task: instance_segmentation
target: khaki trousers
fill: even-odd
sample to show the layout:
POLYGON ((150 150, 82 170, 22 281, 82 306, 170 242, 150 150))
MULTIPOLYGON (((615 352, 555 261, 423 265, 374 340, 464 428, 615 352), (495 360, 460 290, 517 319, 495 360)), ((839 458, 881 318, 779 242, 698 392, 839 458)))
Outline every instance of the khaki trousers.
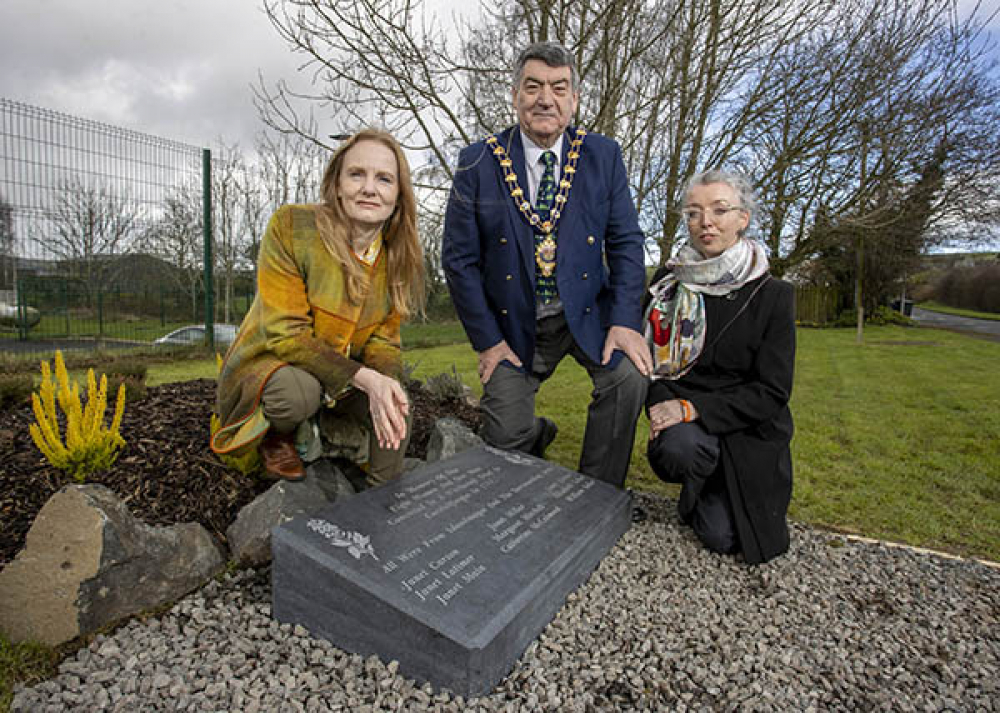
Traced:
MULTIPOLYGON (((319 410, 323 392, 321 383, 311 374, 297 367, 289 365, 280 368, 272 374, 265 385, 262 396, 263 413, 278 433, 293 433, 302 422, 311 417, 319 410)), ((399 476, 402 471, 412 423, 411 417, 407 417, 407 437, 396 451, 379 446, 370 416, 369 400, 365 393, 357 389, 353 389, 337 400, 335 404, 324 409, 321 422, 346 421, 363 431, 368 440, 367 479, 370 485, 380 485, 399 476)), ((327 433, 334 429, 322 428, 322 432, 327 433)))

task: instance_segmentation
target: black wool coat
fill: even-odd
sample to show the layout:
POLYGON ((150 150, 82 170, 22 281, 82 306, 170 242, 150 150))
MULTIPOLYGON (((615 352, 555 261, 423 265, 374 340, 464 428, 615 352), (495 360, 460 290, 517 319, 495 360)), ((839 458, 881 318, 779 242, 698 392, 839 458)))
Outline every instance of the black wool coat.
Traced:
MULTIPOLYGON (((731 501, 739 540, 746 561, 751 564, 762 563, 787 551, 789 542, 786 514, 792 491, 792 468, 790 446, 794 426, 788 404, 792 391, 795 354, 795 302, 793 286, 766 274, 727 296, 705 296, 706 327, 705 348, 693 368, 677 381, 657 380, 650 385, 646 408, 664 400, 680 398, 690 401, 698 411, 700 423, 710 433, 721 438, 720 465, 731 501)), ((653 276, 654 284, 666 272, 662 269, 653 276)))

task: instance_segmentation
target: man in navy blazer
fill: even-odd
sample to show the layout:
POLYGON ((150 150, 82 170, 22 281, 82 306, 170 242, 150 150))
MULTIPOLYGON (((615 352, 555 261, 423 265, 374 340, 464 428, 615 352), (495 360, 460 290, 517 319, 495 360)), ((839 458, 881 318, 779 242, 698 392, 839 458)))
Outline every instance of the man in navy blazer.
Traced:
POLYGON ((537 389, 568 353, 587 370, 594 384, 579 467, 580 472, 622 487, 626 477, 638 418, 653 364, 639 329, 645 280, 643 242, 619 144, 603 136, 568 126, 579 102, 578 79, 572 54, 558 44, 538 43, 522 51, 514 70, 513 102, 519 125, 465 148, 460 155, 445 218, 442 261, 453 303, 479 359, 485 441, 495 447, 525 451, 541 457, 558 430, 551 420, 534 416, 534 402, 537 389))

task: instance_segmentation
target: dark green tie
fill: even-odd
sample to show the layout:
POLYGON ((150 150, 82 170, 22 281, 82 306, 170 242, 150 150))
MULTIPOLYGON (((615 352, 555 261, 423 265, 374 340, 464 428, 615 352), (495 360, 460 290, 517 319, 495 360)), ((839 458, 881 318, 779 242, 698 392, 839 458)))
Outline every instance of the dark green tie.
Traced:
MULTIPOLYGON (((536 231, 535 236, 536 262, 536 293, 541 303, 550 303, 557 295, 557 291, 554 270, 554 243, 556 236, 554 231, 547 236, 540 231, 536 231), (550 264, 552 268, 549 275, 544 275, 542 264, 550 264), (547 238, 551 239, 546 243, 547 238)), ((535 211, 543 223, 549 219, 556 192, 556 185, 554 175, 554 168, 556 160, 555 152, 545 151, 540 158, 545 167, 538 189, 535 205, 535 211)))

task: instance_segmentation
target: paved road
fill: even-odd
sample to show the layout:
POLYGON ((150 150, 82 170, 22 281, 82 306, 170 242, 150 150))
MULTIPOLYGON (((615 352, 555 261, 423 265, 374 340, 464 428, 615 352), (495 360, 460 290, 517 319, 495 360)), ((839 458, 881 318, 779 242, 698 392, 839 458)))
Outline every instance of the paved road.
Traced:
POLYGON ((922 326, 940 328, 982 336, 993 340, 1000 341, 1000 321, 988 320, 952 315, 930 311, 915 307, 912 311, 912 318, 922 326))

